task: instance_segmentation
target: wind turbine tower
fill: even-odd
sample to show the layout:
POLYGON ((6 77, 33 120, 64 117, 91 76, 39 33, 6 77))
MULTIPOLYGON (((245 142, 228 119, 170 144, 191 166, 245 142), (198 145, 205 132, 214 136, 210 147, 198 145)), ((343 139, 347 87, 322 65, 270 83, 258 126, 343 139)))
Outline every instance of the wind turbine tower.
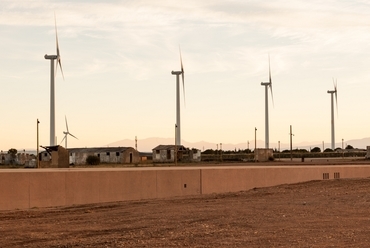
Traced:
POLYGON ((272 82, 271 76, 270 61, 270 56, 269 59, 269 82, 261 82, 261 85, 265 87, 265 148, 268 149, 269 147, 269 123, 268 106, 268 88, 270 88, 270 89, 272 100, 273 101, 272 82))
POLYGON ((328 90, 327 93, 330 94, 331 94, 331 149, 334 150, 335 148, 335 134, 334 117, 334 96, 335 94, 335 98, 337 110, 338 112, 337 94, 337 81, 333 79, 334 89, 335 90, 328 90))
POLYGON ((56 145, 55 126, 55 78, 58 65, 60 66, 60 69, 64 80, 64 77, 62 68, 60 55, 58 41, 57 29, 56 22, 56 18, 54 14, 55 20, 56 44, 57 55, 49 55, 45 54, 44 59, 49 59, 51 63, 50 66, 51 70, 50 71, 50 146, 52 146, 56 145), (56 66, 54 72, 54 60, 57 60, 56 66))
POLYGON ((172 71, 171 73, 172 75, 176 75, 176 118, 175 145, 180 146, 181 144, 181 134, 180 115, 180 80, 179 78, 181 74, 182 76, 182 80, 184 97, 184 101, 185 101, 185 97, 184 78, 184 72, 181 54, 181 49, 179 48, 180 53, 180 57, 181 71, 172 71))

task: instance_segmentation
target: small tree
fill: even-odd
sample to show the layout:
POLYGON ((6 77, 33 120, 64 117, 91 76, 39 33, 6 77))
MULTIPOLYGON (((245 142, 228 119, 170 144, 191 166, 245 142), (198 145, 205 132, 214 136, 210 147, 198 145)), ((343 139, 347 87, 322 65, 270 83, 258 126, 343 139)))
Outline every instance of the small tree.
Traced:
POLYGON ((332 152, 334 151, 330 148, 327 148, 323 151, 326 152, 332 152))
POLYGON ((313 147, 315 148, 311 149, 311 152, 321 152, 321 149, 318 147, 313 147))
POLYGON ((15 164, 17 151, 15 148, 12 148, 8 150, 8 154, 10 155, 10 164, 15 164))
POLYGON ((212 149, 208 149, 204 151, 203 150, 202 154, 214 154, 214 150, 212 149))
POLYGON ((89 165, 99 165, 100 163, 100 158, 97 156, 93 155, 89 155, 86 160, 86 163, 89 165))
POLYGON ((345 149, 354 149, 354 147, 350 145, 347 145, 345 149))

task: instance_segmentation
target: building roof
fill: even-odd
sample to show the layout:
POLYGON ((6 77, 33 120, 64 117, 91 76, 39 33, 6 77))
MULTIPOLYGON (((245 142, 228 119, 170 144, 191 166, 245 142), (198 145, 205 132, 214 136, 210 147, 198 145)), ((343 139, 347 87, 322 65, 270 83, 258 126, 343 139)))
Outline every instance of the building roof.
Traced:
POLYGON ((186 151, 187 149, 182 145, 178 146, 174 145, 158 145, 158 146, 152 149, 153 150, 175 150, 176 146, 177 148, 177 150, 180 151, 186 151))
POLYGON ((95 147, 91 148, 68 148, 67 150, 72 153, 94 153, 111 152, 124 152, 128 149, 135 149, 131 147, 95 147))
POLYGON ((51 155, 51 152, 54 151, 58 151, 58 150, 60 146, 58 145, 54 145, 56 146, 40 146, 40 147, 45 149, 44 153, 45 152, 46 152, 51 155))

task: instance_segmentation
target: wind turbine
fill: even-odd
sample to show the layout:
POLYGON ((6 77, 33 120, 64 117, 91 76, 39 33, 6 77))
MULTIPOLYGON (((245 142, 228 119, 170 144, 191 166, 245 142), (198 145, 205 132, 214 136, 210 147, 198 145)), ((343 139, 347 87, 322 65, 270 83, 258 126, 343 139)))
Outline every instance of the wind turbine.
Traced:
POLYGON ((70 133, 68 128, 67 119, 65 115, 65 117, 66 127, 67 131, 63 131, 64 137, 61 142, 62 143, 64 139, 65 141, 65 147, 67 150, 67 139, 68 135, 69 135, 77 139, 78 139, 78 138, 74 136, 74 135, 70 133))
POLYGON ((334 90, 328 90, 327 93, 331 94, 331 149, 334 150, 335 148, 335 135, 334 118, 334 96, 335 94, 335 99, 337 111, 338 111, 337 94, 337 81, 336 79, 334 83, 334 78, 333 80, 334 90))
POLYGON ((50 146, 52 146, 56 145, 55 134, 55 79, 58 66, 59 65, 64 81, 63 69, 62 71, 61 59, 58 42, 58 38, 55 13, 54 15, 55 22, 56 44, 56 55, 49 55, 45 54, 44 59, 49 59, 51 63, 50 66, 51 70, 50 71, 50 146), (58 60, 57 61, 54 74, 54 60, 58 60))
POLYGON ((273 104, 274 103, 273 99, 272 84, 271 74, 270 63, 270 57, 268 57, 269 59, 269 82, 261 82, 261 85, 265 87, 265 148, 268 149, 269 147, 269 124, 268 105, 268 88, 270 88, 271 95, 272 99, 273 104))
POLYGON ((176 128, 177 126, 175 133, 175 145, 180 146, 181 144, 181 134, 180 115, 180 83, 179 76, 182 75, 182 80, 184 99, 184 103, 185 101, 185 97, 184 78, 184 70, 182 61, 181 50, 179 46, 179 48, 181 69, 181 71, 172 71, 171 73, 172 75, 176 75, 176 128))

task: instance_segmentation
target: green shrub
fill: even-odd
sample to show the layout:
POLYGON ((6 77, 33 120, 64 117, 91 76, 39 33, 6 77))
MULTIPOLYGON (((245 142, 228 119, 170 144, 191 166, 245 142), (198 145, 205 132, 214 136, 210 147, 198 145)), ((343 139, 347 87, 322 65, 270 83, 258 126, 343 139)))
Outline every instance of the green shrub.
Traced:
POLYGON ((97 156, 93 155, 89 155, 86 160, 86 163, 89 165, 99 165, 100 163, 100 158, 97 156))

